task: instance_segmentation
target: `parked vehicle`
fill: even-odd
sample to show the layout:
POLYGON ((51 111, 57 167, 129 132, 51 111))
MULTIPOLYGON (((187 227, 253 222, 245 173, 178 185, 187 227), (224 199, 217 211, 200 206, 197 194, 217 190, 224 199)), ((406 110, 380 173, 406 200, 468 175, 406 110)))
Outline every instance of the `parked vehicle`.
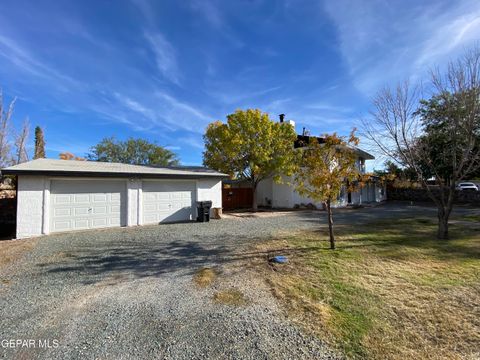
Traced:
POLYGON ((457 186, 457 190, 462 190, 460 191, 467 190, 480 191, 477 185, 471 182, 462 182, 464 183, 459 183, 457 186))

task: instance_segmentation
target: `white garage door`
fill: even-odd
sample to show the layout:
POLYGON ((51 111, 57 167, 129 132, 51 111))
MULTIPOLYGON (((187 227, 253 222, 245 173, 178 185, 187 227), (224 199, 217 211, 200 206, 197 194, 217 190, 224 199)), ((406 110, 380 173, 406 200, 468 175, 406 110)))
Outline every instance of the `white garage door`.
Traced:
POLYGON ((50 231, 52 232, 122 226, 126 225, 126 206, 125 202, 126 196, 126 181, 117 180, 52 180, 50 190, 50 231))
POLYGON ((150 224, 164 222, 168 222, 192 220, 194 216, 193 202, 194 198, 195 182, 189 181, 176 180, 174 181, 143 181, 143 224, 150 224))

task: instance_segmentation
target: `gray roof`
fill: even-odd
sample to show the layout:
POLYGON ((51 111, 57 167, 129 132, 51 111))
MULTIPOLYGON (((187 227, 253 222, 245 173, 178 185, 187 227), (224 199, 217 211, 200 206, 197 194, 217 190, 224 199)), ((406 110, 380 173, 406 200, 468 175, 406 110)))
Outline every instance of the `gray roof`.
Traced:
POLYGON ((372 160, 376 158, 371 154, 359 148, 354 148, 354 149, 357 154, 358 155, 366 160, 372 160))
POLYGON ((2 175, 18 175, 22 174, 27 175, 42 175, 85 176, 108 176, 112 177, 117 176, 150 177, 157 178, 185 178, 228 177, 228 175, 203 167, 184 167, 180 166, 170 167, 159 167, 143 165, 135 165, 119 163, 114 163, 90 161, 69 160, 47 159, 38 159, 2 169, 2 175))

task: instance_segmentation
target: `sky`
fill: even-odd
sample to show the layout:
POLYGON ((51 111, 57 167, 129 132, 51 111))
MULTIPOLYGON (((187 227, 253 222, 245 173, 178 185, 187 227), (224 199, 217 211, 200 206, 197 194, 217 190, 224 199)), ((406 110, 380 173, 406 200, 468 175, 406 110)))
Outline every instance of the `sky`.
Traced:
MULTIPOLYGON (((131 137, 149 139, 177 153, 183 165, 200 165, 202 161, 203 134, 210 121, 223 120, 236 109, 257 108, 269 113, 275 121, 282 112, 296 123, 296 129, 300 134, 304 126, 311 134, 338 133, 345 136, 371 110, 371 99, 380 88, 408 79, 412 82, 426 81, 430 68, 444 66, 480 39, 480 2, 466 0, 450 1, 369 0, 359 1, 335 0, 330 1, 196 0, 120 0, 44 1, 0 0, 0 85, 6 102, 17 97, 13 120, 18 128, 27 116, 30 124, 44 128, 48 157, 57 158, 59 153, 67 150, 81 157, 104 137, 114 136, 119 139, 131 137)), ((370 163, 370 168, 381 168, 379 161, 370 163)))

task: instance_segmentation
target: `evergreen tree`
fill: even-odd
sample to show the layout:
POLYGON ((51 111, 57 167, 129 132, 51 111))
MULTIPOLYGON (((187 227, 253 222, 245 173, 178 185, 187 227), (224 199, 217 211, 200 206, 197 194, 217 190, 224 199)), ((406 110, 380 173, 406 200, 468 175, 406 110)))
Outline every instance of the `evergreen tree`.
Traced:
POLYGON ((44 134, 42 129, 40 126, 36 126, 35 131, 35 144, 34 155, 34 159, 44 158, 46 157, 45 152, 45 145, 44 134))

